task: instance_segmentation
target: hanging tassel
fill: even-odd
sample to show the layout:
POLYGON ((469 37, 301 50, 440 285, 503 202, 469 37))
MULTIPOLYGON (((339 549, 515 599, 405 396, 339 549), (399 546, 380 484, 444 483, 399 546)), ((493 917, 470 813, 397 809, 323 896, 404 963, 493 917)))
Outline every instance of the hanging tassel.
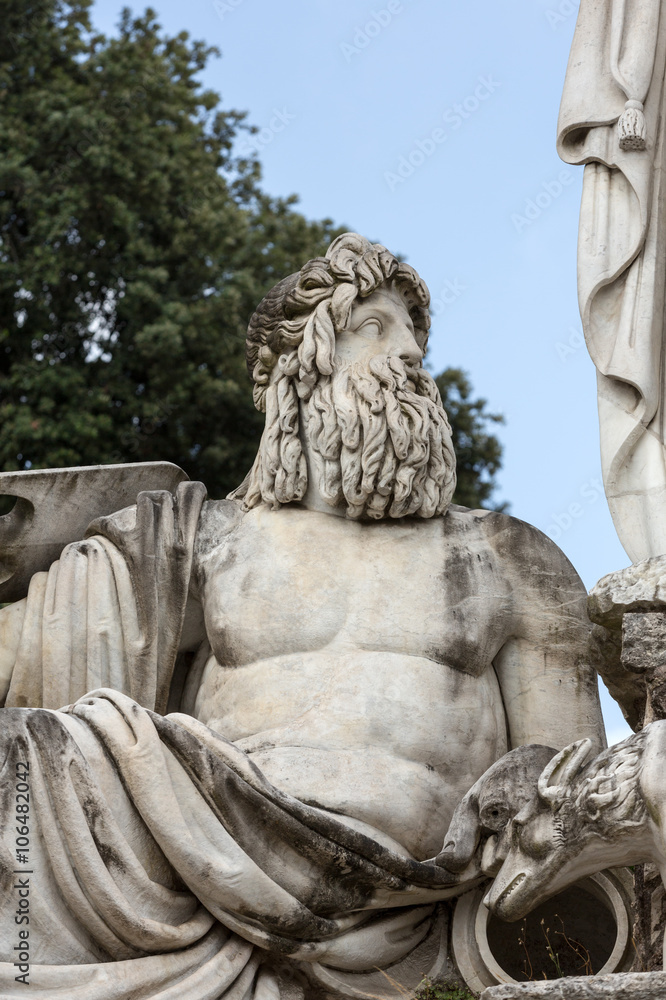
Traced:
POLYGON ((646 150, 647 129, 642 102, 635 100, 628 100, 625 105, 625 109, 619 119, 618 124, 619 145, 622 150, 646 150))

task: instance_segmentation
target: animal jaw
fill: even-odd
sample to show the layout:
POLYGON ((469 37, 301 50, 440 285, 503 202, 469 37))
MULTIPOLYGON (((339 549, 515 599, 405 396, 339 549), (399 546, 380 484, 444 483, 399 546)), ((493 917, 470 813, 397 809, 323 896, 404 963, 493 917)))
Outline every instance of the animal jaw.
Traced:
POLYGON ((591 863, 586 864, 586 853, 584 848, 575 849, 563 863, 556 851, 547 857, 536 860, 528 857, 518 848, 510 851, 499 874, 491 886, 483 902, 497 917, 510 923, 521 919, 537 905, 561 891, 584 876, 600 870, 595 860, 596 855, 593 850, 591 863))
POLYGON ((510 921, 514 919, 518 919, 522 914, 513 915, 511 904, 509 897, 528 877, 525 872, 521 872, 513 878, 507 887, 503 889, 496 895, 495 885, 492 891, 484 898, 484 904, 494 912, 501 918, 510 921))

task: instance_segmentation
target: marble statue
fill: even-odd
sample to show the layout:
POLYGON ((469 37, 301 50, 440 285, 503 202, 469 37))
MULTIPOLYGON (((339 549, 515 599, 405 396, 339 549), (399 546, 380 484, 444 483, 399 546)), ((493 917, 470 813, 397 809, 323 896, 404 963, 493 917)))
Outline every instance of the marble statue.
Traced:
MULTIPOLYGON (((455 464, 450 429, 435 383, 422 366, 429 328, 428 291, 414 269, 356 234, 347 234, 268 293, 249 323, 247 354, 256 402, 267 418, 256 460, 244 483, 226 500, 208 501, 202 484, 176 481, 170 489, 141 491, 136 502, 111 514, 88 496, 89 528, 48 566, 29 553, 30 527, 17 528, 33 570, 27 594, 0 611, 0 761, 0 995, 19 996, 26 980, 40 996, 74 1000, 268 998, 329 993, 331 970, 350 976, 389 966, 398 981, 437 917, 438 904, 477 884, 482 874, 473 858, 446 868, 446 832, 455 808, 483 773, 510 749, 538 743, 558 749, 586 739, 597 752, 605 746, 583 584, 560 550, 538 530, 508 515, 454 506, 455 464)), ((468 824, 477 838, 483 819, 468 800, 468 824)))
POLYGON ((666 413, 664 294, 666 283, 666 227, 663 220, 664 144, 663 90, 666 73, 666 7, 658 0, 582 0, 564 88, 558 131, 558 149, 565 162, 585 165, 578 248, 578 279, 580 308, 587 345, 598 372, 598 398, 604 486, 618 536, 633 563, 666 553, 666 413))

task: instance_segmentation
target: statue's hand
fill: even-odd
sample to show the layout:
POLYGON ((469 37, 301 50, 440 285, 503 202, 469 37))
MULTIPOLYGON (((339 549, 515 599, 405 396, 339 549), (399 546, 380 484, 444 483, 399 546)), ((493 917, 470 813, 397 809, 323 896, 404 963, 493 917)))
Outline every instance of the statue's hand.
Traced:
POLYGON ((466 868, 472 860, 479 842, 482 828, 479 813, 478 782, 465 796, 456 809, 445 837, 442 850, 434 860, 437 865, 453 872, 459 872, 466 868))

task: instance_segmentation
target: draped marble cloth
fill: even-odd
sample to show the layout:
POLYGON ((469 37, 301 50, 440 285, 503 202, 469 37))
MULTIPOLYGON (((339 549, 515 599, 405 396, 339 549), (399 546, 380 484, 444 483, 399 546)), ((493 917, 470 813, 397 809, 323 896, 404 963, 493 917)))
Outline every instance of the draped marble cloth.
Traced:
POLYGON ((351 974, 391 964, 394 977, 432 931, 435 901, 459 893, 458 878, 434 866, 401 857, 323 811, 308 806, 273 787, 243 751, 187 714, 163 715, 184 616, 197 520, 206 493, 201 484, 183 483, 175 496, 165 492, 140 494, 136 507, 92 523, 87 540, 68 546, 49 572, 33 577, 28 597, 23 636, 0 729, 0 997, 35 995, 56 1000, 237 1000, 299 995, 299 978, 327 987, 327 968, 351 974), (30 987, 17 982, 12 949, 17 943, 15 879, 30 870, 30 987), (30 867, 16 860, 15 779, 17 762, 30 765, 30 867))
POLYGON ((664 80, 666 65, 666 5, 660 0, 582 0, 566 76, 558 128, 558 150, 565 162, 585 165, 578 248, 579 303, 587 345, 598 372, 598 391, 603 479, 611 513, 622 544, 633 562, 666 552, 666 501, 664 291, 666 280, 666 221, 664 217, 664 80), (620 149, 617 124, 627 101, 643 103, 647 131, 647 149, 620 149))

